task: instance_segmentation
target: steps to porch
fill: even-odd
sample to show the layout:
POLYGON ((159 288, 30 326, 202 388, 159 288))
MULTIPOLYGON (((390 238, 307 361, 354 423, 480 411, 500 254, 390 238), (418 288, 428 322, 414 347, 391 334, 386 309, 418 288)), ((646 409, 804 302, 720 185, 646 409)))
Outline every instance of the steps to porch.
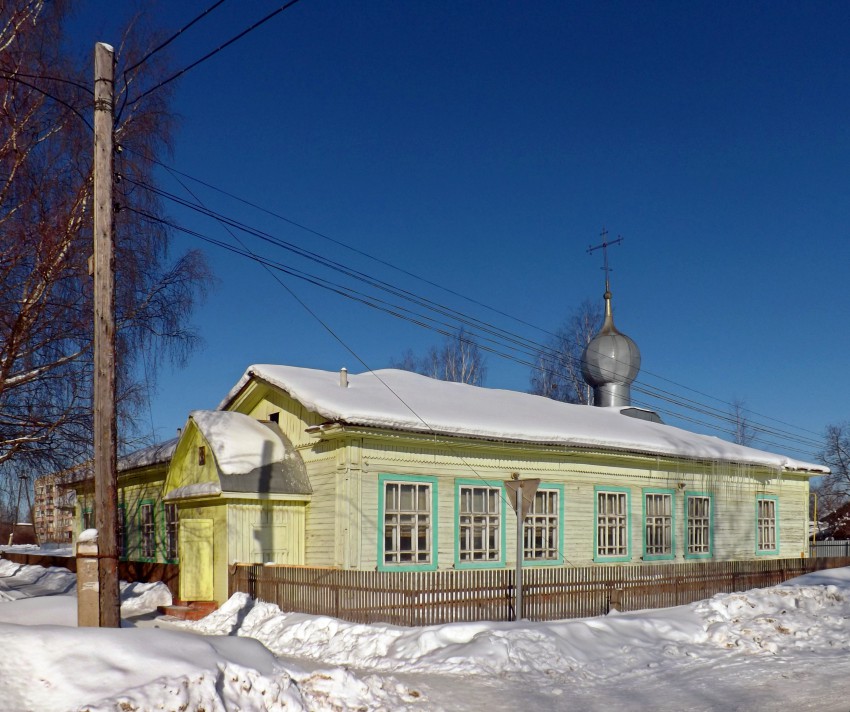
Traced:
POLYGON ((159 606, 158 609, 161 615, 172 617, 180 620, 197 621, 206 616, 218 608, 218 604, 214 601, 194 601, 188 602, 175 600, 170 606, 159 606))

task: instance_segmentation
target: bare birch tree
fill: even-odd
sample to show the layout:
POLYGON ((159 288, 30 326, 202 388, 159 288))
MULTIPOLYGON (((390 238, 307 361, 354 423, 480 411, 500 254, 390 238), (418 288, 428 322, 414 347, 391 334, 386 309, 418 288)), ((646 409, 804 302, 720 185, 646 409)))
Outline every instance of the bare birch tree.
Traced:
POLYGON ((581 359, 584 349, 596 334, 602 324, 603 312, 601 305, 597 301, 585 300, 579 306, 539 351, 536 357, 536 365, 531 374, 531 393, 570 403, 591 404, 591 389, 584 381, 581 371, 581 359))
MULTIPOLYGON (((37 470, 61 468, 88 456, 91 432, 92 285, 87 263, 92 251, 91 200, 92 141, 91 130, 91 69, 76 62, 68 52, 64 23, 68 3, 12 0, 0 5, 0 476, 24 466, 37 470)), ((186 320, 210 276, 199 251, 168 259, 169 234, 160 222, 140 220, 136 209, 155 216, 163 212, 153 195, 124 181, 117 184, 116 253, 116 311, 119 387, 125 414, 144 392, 133 370, 142 355, 181 358, 195 338, 186 320)), ((171 126, 168 91, 162 90, 129 107, 115 129, 116 142, 125 149, 116 163, 116 172, 142 183, 153 184, 153 161, 168 148, 171 126)), ((128 74, 126 84, 119 83, 118 105, 127 89, 163 76, 164 67, 156 57, 128 74)), ((120 68, 134 62, 131 36, 119 48, 120 68)))
POLYGON ((740 445, 749 446, 755 438, 756 432, 749 420, 744 400, 736 397, 731 404, 730 415, 732 420, 733 430, 733 442, 740 445))
POLYGON ((830 474, 822 477, 816 488, 818 496, 818 508, 820 512, 826 513, 837 510, 841 505, 850 501, 850 424, 846 422, 827 426, 824 439, 824 446, 819 455, 820 461, 830 468, 830 474))
POLYGON ((487 369, 485 356, 472 334, 461 327, 455 334, 445 337, 441 346, 432 346, 424 357, 418 359, 411 349, 406 350, 400 360, 391 362, 391 367, 417 372, 436 379, 464 383, 481 386, 485 383, 487 369))

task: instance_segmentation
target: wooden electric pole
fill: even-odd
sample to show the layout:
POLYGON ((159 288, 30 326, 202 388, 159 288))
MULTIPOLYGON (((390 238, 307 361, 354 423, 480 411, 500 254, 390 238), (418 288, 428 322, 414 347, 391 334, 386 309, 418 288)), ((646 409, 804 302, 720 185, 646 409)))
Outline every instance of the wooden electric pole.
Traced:
POLYGON ((94 108, 94 162, 93 166, 94 202, 94 398, 93 406, 95 498, 98 558, 99 627, 120 627, 120 605, 118 571, 117 522, 117 429, 115 395, 115 330, 114 307, 115 279, 113 203, 114 49, 107 44, 97 43, 95 47, 94 108))

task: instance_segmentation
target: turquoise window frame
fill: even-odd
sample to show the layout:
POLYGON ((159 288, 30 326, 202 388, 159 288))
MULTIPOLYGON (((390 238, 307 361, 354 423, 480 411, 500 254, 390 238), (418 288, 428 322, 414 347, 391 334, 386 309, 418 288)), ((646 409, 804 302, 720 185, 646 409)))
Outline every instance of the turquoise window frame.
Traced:
POLYGON ((676 490, 665 488, 642 488, 642 538, 643 546, 642 557, 644 561, 671 560, 675 559, 677 550, 676 543, 676 490), (671 498, 671 550, 669 554, 647 554, 647 538, 646 534, 647 526, 647 518, 646 495, 656 494, 669 495, 671 498))
POLYGON ((755 554, 759 556, 774 556, 779 555, 780 547, 780 535, 779 498, 775 495, 771 495, 757 494, 755 505, 755 554), (775 531, 775 547, 769 550, 765 549, 759 549, 759 502, 766 500, 773 501, 774 505, 775 531))
POLYGON ((437 570, 439 557, 438 542, 438 528, 439 524, 438 513, 438 480, 435 476, 398 475, 383 473, 378 476, 378 513, 377 570, 382 571, 430 571, 437 570), (385 484, 393 482, 403 482, 425 484, 430 484, 432 497, 431 506, 431 533, 432 561, 428 564, 386 564, 384 560, 385 514, 385 484))
POLYGON ((139 561, 148 562, 156 562, 159 548, 157 535, 158 531, 157 512, 154 500, 150 499, 139 500, 137 523, 138 521, 139 543, 139 561), (144 521, 142 511, 145 506, 150 506, 153 520, 153 545, 154 551, 152 557, 145 556, 145 548, 144 521))
MULTIPOLYGON (((549 491, 554 490, 558 491, 559 504, 558 521, 559 528, 558 545, 558 556, 554 559, 527 559, 523 558, 523 566, 533 567, 558 566, 563 565, 564 561, 565 551, 564 545, 565 539, 565 513, 564 486, 561 484, 542 484, 538 486, 537 491, 549 491)), ((522 526, 525 527, 525 521, 522 526)))
POLYGON ((714 521, 715 517, 714 504, 714 497, 712 493, 699 491, 686 491, 684 494, 683 506, 684 524, 684 558, 689 559, 709 559, 714 557, 714 521), (688 526, 688 498, 695 497, 708 498, 709 502, 709 545, 707 553, 689 553, 688 526))
POLYGON ((472 569, 501 568, 505 566, 506 533, 506 498, 504 483, 498 480, 464 479, 455 479, 454 522, 454 566, 458 569, 472 569), (495 561, 484 561, 476 562, 460 560, 460 487, 489 487, 499 490, 500 498, 500 558, 495 561))
POLYGON ((594 514, 593 525, 594 529, 593 540, 594 544, 593 555, 593 561, 599 563, 605 563, 626 562, 631 561, 632 555, 632 535, 631 528, 632 524, 631 509, 631 489, 626 487, 604 486, 594 486, 594 514), (599 535, 598 537, 599 523, 598 498, 600 493, 624 493, 626 497, 626 555, 622 556, 605 556, 599 554, 599 535))

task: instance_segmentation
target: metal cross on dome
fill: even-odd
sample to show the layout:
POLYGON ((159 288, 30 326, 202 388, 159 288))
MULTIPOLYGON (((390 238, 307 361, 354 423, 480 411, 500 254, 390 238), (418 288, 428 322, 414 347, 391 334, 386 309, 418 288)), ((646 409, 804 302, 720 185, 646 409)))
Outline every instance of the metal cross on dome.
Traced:
POLYGON ((606 292, 610 291, 609 286, 609 272, 611 271, 609 265, 607 247, 614 245, 623 243, 623 238, 618 235, 617 239, 609 241, 607 239, 608 231, 603 227, 600 237, 602 238, 602 243, 596 246, 589 246, 586 253, 591 254, 601 248, 603 251, 603 257, 605 276, 606 292))

